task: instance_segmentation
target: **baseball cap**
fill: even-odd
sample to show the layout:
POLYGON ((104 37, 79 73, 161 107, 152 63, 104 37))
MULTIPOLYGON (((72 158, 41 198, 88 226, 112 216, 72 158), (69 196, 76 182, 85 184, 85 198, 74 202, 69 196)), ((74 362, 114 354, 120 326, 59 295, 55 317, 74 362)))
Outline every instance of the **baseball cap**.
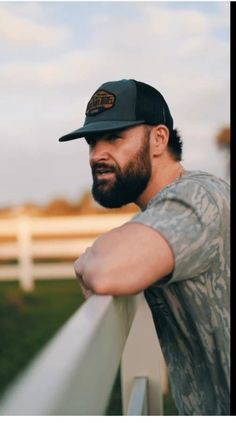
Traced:
POLYGON ((102 133, 117 130, 124 129, 144 123, 154 125, 163 124, 167 126, 169 130, 173 129, 173 120, 168 106, 164 98, 160 92, 153 87, 145 83, 137 81, 133 79, 123 79, 123 80, 107 82, 101 85, 93 95, 88 103, 85 113, 86 117, 84 122, 84 126, 69 133, 61 137, 58 141, 67 141, 87 136, 98 133, 102 133))

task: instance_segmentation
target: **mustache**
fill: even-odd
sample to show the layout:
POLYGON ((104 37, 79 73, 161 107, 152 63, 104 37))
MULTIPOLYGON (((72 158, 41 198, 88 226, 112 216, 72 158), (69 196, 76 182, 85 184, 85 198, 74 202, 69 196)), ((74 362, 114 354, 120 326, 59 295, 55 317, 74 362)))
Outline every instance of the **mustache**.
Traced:
POLYGON ((107 164, 105 163, 95 163, 95 164, 91 166, 92 174, 95 175, 96 173, 103 172, 116 172, 117 170, 116 166, 107 164))

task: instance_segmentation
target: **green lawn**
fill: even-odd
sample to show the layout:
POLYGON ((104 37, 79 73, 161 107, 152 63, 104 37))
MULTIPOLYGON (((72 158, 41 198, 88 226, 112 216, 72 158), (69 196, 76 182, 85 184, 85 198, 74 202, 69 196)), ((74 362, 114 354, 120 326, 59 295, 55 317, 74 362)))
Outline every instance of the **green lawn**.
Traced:
POLYGON ((25 293, 21 291, 17 282, 1 282, 0 285, 0 394, 10 382, 38 351, 51 337, 56 331, 72 314, 84 301, 76 280, 63 280, 61 281, 36 281, 36 287, 34 293, 25 293))
MULTIPOLYGON (((58 281, 36 281, 34 293, 24 293, 19 287, 18 282, 1 282, 0 285, 0 394, 15 377, 29 362, 32 358, 46 343, 83 302, 83 298, 76 280, 62 280, 58 281)), ((111 395, 110 403, 107 410, 107 415, 121 415, 121 401, 120 378, 118 373, 111 395)), ((177 415, 176 410, 171 395, 164 396, 164 413, 167 415, 177 415)))

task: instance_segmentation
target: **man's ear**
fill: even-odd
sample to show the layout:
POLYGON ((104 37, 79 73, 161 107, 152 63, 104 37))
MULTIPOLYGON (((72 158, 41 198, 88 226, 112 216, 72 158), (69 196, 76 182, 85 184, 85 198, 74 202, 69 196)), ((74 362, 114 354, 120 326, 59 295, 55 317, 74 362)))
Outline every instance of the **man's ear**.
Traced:
POLYGON ((154 127, 153 128, 151 134, 151 149, 153 156, 153 157, 162 155, 166 150, 169 139, 169 132, 168 128, 164 125, 158 125, 154 127))

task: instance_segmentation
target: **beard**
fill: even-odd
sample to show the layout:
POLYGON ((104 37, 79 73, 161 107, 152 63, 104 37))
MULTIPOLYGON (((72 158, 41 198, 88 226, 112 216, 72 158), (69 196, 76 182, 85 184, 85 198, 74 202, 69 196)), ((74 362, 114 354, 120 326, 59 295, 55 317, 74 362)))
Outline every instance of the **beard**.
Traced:
POLYGON ((135 202, 145 189, 151 176, 151 164, 149 152, 150 149, 149 144, 149 139, 146 139, 140 149, 136 153, 122 169, 118 164, 113 165, 109 165, 105 163, 98 163, 92 166, 92 172, 93 178, 92 193, 93 197, 101 206, 108 208, 117 208, 129 203, 135 202), (100 169, 107 172, 112 172, 114 177, 109 179, 109 180, 97 178, 96 172, 100 169))

